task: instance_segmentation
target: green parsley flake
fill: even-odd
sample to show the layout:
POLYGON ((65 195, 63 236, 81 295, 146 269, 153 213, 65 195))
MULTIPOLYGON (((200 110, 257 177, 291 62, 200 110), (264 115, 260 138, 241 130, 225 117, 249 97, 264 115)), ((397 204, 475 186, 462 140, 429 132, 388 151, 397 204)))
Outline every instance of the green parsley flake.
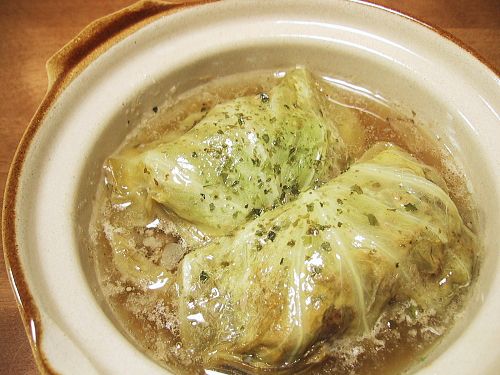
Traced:
POLYGON ((367 214, 367 217, 370 225, 374 226, 378 226, 379 224, 377 218, 372 214, 367 214))
POLYGON ((412 203, 408 203, 404 205, 406 211, 412 212, 417 211, 417 207, 413 204, 412 203))
POLYGON ((359 185, 355 184, 356 185, 351 186, 351 192, 356 192, 358 194, 363 194, 363 191, 359 185))
POLYGON ((247 216, 248 219, 254 219, 258 217, 262 214, 263 210, 264 209, 258 208, 253 208, 247 216))
POLYGON ((200 282, 205 283, 209 278, 209 277, 208 273, 203 270, 203 272, 202 270, 199 277, 200 281, 200 282))
POLYGON ((308 228, 307 233, 308 235, 317 236, 319 233, 319 228, 317 226, 313 225, 312 225, 308 228))
POLYGON ((329 242, 324 242, 321 244, 321 248, 325 251, 328 252, 332 250, 331 245, 329 242))

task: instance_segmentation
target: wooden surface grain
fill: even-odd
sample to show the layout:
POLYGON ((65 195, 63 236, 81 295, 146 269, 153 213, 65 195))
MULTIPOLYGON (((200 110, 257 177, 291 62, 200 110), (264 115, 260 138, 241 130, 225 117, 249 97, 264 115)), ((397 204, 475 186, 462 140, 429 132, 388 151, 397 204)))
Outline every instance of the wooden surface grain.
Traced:
MULTIPOLYGON (((45 63, 50 56, 72 38, 86 25, 95 19, 120 9, 134 2, 133 0, 47 0, 43 1, 23 0, 0 0, 0 33, 2 40, 0 47, 0 186, 3 191, 10 163, 18 143, 24 131, 45 93, 47 82, 45 71, 45 63)), ((483 56, 498 71, 500 67, 500 3, 496 0, 483 0, 479 1, 461 0, 376 0, 375 3, 399 10, 447 31, 483 56)), ((0 268, 0 374, 33 374, 37 373, 26 336, 19 315, 13 293, 8 281, 3 259, 0 268)))

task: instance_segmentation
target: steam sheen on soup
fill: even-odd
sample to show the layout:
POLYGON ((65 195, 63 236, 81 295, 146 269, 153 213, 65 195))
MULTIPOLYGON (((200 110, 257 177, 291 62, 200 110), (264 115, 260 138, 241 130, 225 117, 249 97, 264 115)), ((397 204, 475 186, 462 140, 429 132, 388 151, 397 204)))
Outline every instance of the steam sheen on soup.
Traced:
POLYGON ((96 270, 104 296, 126 334, 147 354, 174 373, 273 374, 399 374, 419 362, 448 329, 461 309, 477 272, 478 244, 474 233, 472 204, 461 174, 442 145, 428 135, 413 113, 407 117, 399 108, 337 79, 316 76, 301 67, 284 72, 257 72, 217 79, 180 96, 174 106, 153 107, 154 117, 138 126, 105 162, 90 230, 96 270))

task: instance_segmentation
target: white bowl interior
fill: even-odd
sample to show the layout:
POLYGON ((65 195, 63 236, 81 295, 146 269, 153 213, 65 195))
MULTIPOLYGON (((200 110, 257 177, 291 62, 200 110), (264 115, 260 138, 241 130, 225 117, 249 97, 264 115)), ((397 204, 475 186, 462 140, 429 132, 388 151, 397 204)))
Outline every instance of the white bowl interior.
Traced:
POLYGON ((498 89, 498 78, 465 51, 427 28, 387 11, 355 2, 316 0, 310 2, 292 1, 285 6, 280 2, 227 2, 202 6, 160 19, 113 46, 77 77, 57 100, 47 115, 31 146, 24 165, 17 203, 19 252, 30 289, 41 312, 43 332, 41 347, 54 369, 62 373, 84 374, 95 373, 164 373, 163 369, 145 357, 120 333, 99 294, 85 245, 86 230, 102 162, 121 142, 132 126, 153 114, 151 108, 213 77, 261 69, 280 69, 301 65, 362 87, 411 109, 428 122, 432 132, 441 136, 468 178, 480 215, 480 237, 484 240, 485 255, 476 293, 461 323, 455 327, 436 353, 417 373, 493 374, 500 365, 500 350, 495 343, 500 335, 500 324, 497 317, 500 305, 500 265, 497 253, 500 223, 500 154, 495 143, 500 139, 498 89))

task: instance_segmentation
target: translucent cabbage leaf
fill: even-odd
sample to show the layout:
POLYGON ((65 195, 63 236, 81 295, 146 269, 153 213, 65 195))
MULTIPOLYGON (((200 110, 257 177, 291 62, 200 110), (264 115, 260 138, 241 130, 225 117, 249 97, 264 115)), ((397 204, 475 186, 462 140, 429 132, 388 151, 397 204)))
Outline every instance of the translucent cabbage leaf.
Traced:
POLYGON ((110 158, 107 165, 108 174, 115 185, 113 199, 130 201, 130 191, 140 191, 172 212, 210 234, 226 234, 249 219, 266 210, 287 202, 301 192, 331 179, 347 167, 348 151, 346 143, 361 141, 359 120, 353 110, 329 102, 309 73, 302 68, 288 73, 269 93, 239 98, 220 104, 203 114, 194 127, 176 140, 168 142, 158 141, 135 148, 125 150, 110 158), (344 140, 340 133, 339 126, 349 140, 344 140))
POLYGON ((254 371, 287 367, 301 358, 319 341, 360 334, 370 330, 391 299, 413 300, 423 308, 432 308, 442 312, 461 288, 470 284, 475 258, 475 237, 463 223, 455 205, 446 192, 445 183, 436 172, 397 147, 378 145, 346 172, 320 188, 301 193, 298 199, 266 213, 245 225, 231 236, 223 237, 189 254, 184 258, 179 271, 181 336, 185 346, 203 354, 207 367, 220 368, 226 366, 254 371))
POLYGON ((364 141, 364 133, 354 110, 329 102, 311 75, 305 69, 297 69, 288 73, 269 93, 239 98, 217 105, 208 111, 192 114, 180 124, 180 128, 189 128, 191 121, 196 123, 190 130, 174 139, 168 134, 154 142, 120 150, 105 163, 105 179, 110 205, 111 219, 106 228, 106 232, 118 270, 126 277, 141 283, 154 284, 165 279, 166 272, 159 262, 151 262, 144 254, 148 252, 137 240, 137 232, 147 227, 173 232, 191 249, 207 242, 209 236, 227 234, 238 226, 267 210, 292 200, 301 192, 331 179, 347 167, 348 160, 364 141))

